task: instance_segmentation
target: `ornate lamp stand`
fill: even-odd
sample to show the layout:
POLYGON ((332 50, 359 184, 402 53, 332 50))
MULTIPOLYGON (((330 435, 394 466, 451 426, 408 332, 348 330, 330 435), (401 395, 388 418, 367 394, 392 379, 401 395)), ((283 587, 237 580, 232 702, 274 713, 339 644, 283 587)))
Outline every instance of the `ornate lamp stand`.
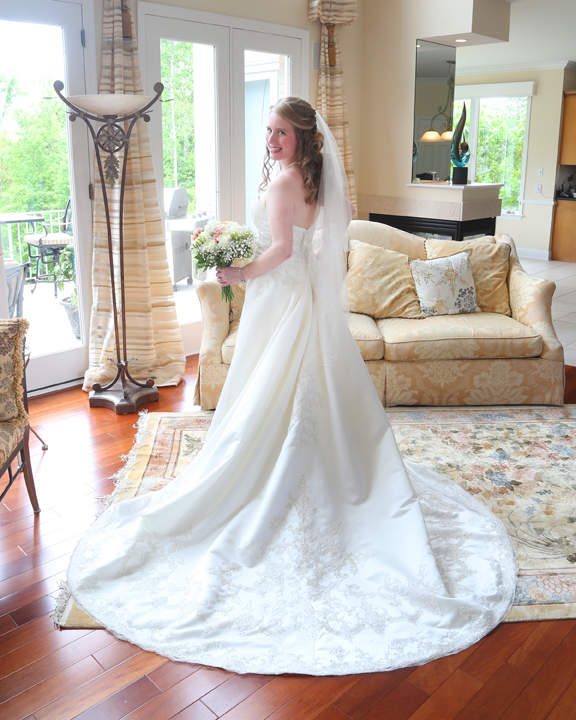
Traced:
POLYGON ((53 86, 58 96, 72 111, 69 116, 71 123, 80 117, 88 126, 94 145, 102 190, 107 229, 112 301, 115 333, 117 371, 113 381, 102 387, 99 383, 95 383, 89 395, 89 402, 91 407, 107 407, 119 414, 133 413, 144 403, 159 400, 159 393, 151 377, 144 383, 138 382, 129 374, 127 352, 125 299, 123 222, 124 216, 124 201, 129 143, 132 129, 139 118, 149 123, 150 117, 145 113, 159 100, 164 88, 161 82, 154 85, 155 98, 125 94, 108 94, 77 96, 66 98, 61 94, 65 84, 57 80, 53 86), (122 176, 120 182, 119 225, 119 261, 122 349, 120 343, 112 238, 112 226, 106 186, 113 188, 119 175, 119 160, 116 154, 123 150, 122 176), (120 124, 131 121, 126 132, 120 124), (93 124, 101 125, 96 131, 93 124), (101 153, 107 153, 103 161, 101 153))

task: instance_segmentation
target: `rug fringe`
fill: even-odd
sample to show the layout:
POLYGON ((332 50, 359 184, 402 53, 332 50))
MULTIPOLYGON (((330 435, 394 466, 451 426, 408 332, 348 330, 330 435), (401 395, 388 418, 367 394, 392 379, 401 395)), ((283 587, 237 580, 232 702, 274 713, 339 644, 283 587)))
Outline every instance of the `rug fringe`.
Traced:
POLYGON ((143 441, 147 431, 145 427, 149 410, 143 410, 139 412, 139 419, 133 426, 137 431, 134 438, 133 446, 127 455, 120 456, 124 463, 123 467, 109 478, 113 480, 115 487, 112 493, 97 498, 100 504, 100 508, 96 515, 98 517, 115 502, 117 498, 125 492, 130 487, 126 477, 134 467, 138 460, 138 450, 143 441))
POLYGON ((67 580, 63 579, 58 582, 59 593, 56 601, 56 605, 52 614, 52 618, 55 626, 59 628, 63 625, 63 617, 68 603, 71 597, 71 593, 68 586, 67 580))

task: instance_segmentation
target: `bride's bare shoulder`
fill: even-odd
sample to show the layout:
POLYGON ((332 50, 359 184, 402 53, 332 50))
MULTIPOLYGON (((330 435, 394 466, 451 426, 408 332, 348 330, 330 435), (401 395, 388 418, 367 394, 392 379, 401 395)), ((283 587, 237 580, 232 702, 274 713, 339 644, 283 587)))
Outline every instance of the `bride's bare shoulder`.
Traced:
POLYGON ((288 170, 277 175, 267 188, 264 200, 267 205, 270 203, 279 204, 298 204, 303 197, 303 190, 301 178, 295 176, 288 170))

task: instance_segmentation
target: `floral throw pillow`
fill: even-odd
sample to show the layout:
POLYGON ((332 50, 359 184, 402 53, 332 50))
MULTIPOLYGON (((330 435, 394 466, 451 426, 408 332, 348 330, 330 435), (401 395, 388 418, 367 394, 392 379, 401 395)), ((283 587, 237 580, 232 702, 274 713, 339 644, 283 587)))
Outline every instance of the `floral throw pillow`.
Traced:
POLYGON ((476 294, 470 259, 470 251, 465 251, 448 257, 428 260, 410 259, 410 267, 414 280, 421 309, 424 316, 468 313, 480 311, 477 305, 476 294))

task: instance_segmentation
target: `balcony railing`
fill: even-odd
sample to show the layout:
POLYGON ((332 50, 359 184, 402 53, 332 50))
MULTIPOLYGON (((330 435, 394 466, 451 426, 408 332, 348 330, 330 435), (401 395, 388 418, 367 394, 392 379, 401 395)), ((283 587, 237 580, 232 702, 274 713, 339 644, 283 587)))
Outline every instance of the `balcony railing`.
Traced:
MULTIPOLYGON (((42 223, 16 223, 6 224, 7 232, 7 243, 6 243, 4 234, 1 230, 3 226, 0 226, 0 233, 2 236, 2 246, 4 250, 5 256, 22 263, 27 260, 27 248, 24 240, 24 236, 31 233, 43 232, 42 223)), ((44 210, 33 211, 33 214, 43 217, 47 232, 59 232, 65 209, 51 209, 44 210)))

